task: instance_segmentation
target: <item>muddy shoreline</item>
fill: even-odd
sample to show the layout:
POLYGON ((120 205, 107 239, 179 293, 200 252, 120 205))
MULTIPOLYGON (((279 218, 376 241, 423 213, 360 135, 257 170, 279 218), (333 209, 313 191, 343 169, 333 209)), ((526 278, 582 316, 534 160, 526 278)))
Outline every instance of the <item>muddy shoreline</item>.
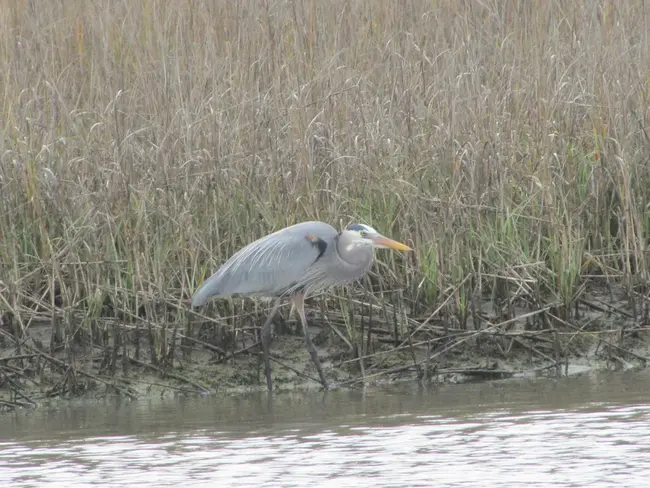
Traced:
MULTIPOLYGON (((310 333, 316 345, 331 388, 358 388, 400 381, 429 384, 488 380, 520 376, 577 374, 589 370, 621 370, 644 368, 650 353, 650 329, 641 315, 634 316, 622 303, 606 303, 597 294, 585 299, 570 320, 557 317, 548 307, 532 311, 519 309, 514 316, 498 322, 494 316, 485 318, 479 330, 448 327, 440 321, 414 321, 398 339, 381 325, 357 329, 358 344, 350 341, 332 321, 319 320, 318 310, 311 308, 310 333), (555 324, 548 328, 548 317, 556 317, 555 324)), ((94 398, 115 395, 133 398, 185 395, 233 394, 265 390, 263 361, 254 326, 230 328, 204 316, 194 324, 194 338, 172 329, 168 330, 166 342, 154 341, 142 330, 116 323, 111 328, 112 335, 102 346, 87 340, 50 347, 53 326, 47 322, 31 322, 20 342, 5 324, 0 330, 0 409, 40 407, 53 399, 94 398)), ((271 351, 274 392, 321 389, 295 318, 283 319, 281 314, 276 322, 271 351)))

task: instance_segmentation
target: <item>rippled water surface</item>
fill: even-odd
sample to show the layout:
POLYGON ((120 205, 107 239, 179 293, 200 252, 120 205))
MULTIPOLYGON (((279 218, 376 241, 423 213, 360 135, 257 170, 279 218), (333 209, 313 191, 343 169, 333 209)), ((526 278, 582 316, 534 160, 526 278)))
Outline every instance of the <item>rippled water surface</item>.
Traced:
POLYGON ((359 391, 335 391, 327 393, 259 395, 255 396, 144 401, 84 402, 0 415, 0 487, 164 486, 349 487, 509 486, 650 486, 650 372, 632 373, 589 374, 556 380, 515 380, 424 389, 405 387, 359 391))

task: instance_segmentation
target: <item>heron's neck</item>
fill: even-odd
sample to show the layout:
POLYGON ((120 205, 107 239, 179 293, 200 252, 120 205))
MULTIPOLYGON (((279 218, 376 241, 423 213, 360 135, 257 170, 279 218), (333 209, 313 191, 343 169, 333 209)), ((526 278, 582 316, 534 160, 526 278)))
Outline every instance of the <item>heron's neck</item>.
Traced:
POLYGON ((336 239, 336 250, 341 259, 342 259, 350 264, 358 265, 359 264, 365 264, 372 259, 372 247, 351 238, 345 233, 340 233, 336 239))

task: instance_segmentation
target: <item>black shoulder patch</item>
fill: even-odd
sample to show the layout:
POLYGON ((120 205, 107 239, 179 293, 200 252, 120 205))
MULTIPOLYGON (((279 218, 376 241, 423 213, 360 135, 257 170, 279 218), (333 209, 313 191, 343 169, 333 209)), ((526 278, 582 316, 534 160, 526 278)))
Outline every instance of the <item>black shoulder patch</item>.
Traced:
POLYGON ((318 237, 308 233, 305 237, 312 245, 318 249, 319 253, 315 261, 321 258, 325 252, 327 248, 327 243, 322 239, 318 237))

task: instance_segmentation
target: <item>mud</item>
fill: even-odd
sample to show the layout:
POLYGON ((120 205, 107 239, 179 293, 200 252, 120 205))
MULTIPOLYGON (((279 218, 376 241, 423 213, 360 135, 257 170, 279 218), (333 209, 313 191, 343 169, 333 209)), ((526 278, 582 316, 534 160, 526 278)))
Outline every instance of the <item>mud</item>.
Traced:
MULTIPOLYGON (((536 329, 528 319, 543 313, 518 311, 516 317, 495 325, 496 321, 489 321, 479 330, 464 330, 432 324, 419 331, 412 325, 410 341, 407 334, 396 342, 383 329, 357 347, 341 337, 341 326, 321 323, 312 315, 310 333, 317 347, 324 371, 332 388, 354 388, 396 382, 446 383, 486 380, 511 376, 570 375, 594 369, 643 369, 650 354, 649 330, 644 319, 625 311, 623 303, 601 306, 597 297, 568 322, 560 319, 557 327, 536 329), (358 360, 359 346, 365 351, 363 361, 358 360)), ((205 321, 198 329, 197 340, 187 341, 180 333, 176 336, 170 360, 152 359, 149 341, 141 336, 137 352, 131 330, 116 347, 92 347, 88 344, 68 344, 54 349, 50 347, 51 329, 49 323, 31 323, 19 348, 6 330, 0 330, 0 408, 35 407, 50 403, 52 399, 91 398, 119 395, 133 398, 186 395, 231 394, 266 389, 263 361, 254 326, 232 332, 205 321), (223 347, 223 336, 232 336, 227 349, 223 347)), ((276 324, 272 347, 272 375, 275 391, 322 389, 295 319, 276 324)))

